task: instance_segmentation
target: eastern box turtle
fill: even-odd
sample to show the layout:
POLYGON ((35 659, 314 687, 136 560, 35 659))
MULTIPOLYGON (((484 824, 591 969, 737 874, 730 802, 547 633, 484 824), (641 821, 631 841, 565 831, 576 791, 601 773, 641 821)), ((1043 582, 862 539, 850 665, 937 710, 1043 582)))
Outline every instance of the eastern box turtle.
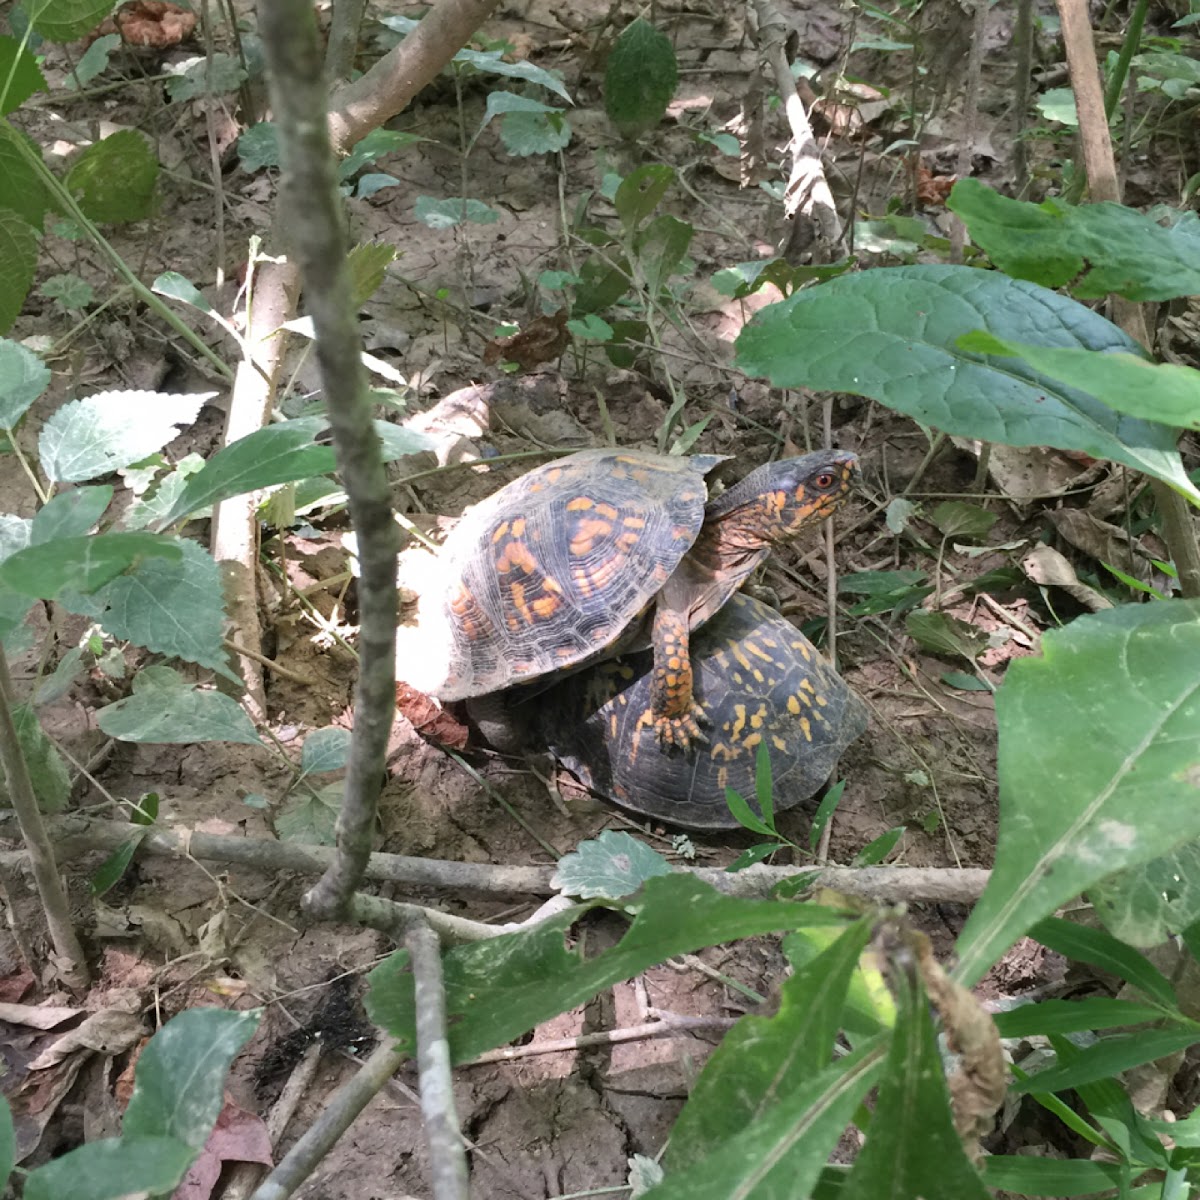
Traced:
POLYGON ((647 652, 606 661, 561 681, 529 702, 535 709, 524 718, 557 759, 589 788, 627 808, 676 825, 701 829, 737 827, 724 796, 726 787, 736 790, 758 814, 755 783, 758 746, 765 745, 771 762, 774 810, 791 808, 815 794, 826 783, 840 754, 868 727, 866 705, 795 626, 758 600, 738 594, 691 640, 695 693, 709 728, 708 742, 682 751, 661 746, 639 716, 650 702, 653 657, 647 652))
POLYGON ((401 681, 445 701, 477 697, 650 645, 655 658, 645 711, 637 718, 664 743, 684 747, 700 734, 688 648, 689 635, 719 610, 769 551, 831 514, 845 499, 857 475, 857 456, 844 450, 823 451, 766 464, 710 502, 704 478, 724 458, 717 456, 678 457, 631 450, 591 449, 529 471, 465 513, 437 555, 436 580, 423 592, 417 627, 399 630, 396 673, 401 681))

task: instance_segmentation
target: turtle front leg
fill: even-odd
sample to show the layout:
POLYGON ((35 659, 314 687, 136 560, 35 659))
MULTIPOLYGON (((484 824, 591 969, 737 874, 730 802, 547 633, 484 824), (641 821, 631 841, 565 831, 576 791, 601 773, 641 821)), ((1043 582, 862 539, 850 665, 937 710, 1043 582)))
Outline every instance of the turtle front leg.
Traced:
POLYGON ((686 749, 694 742, 703 742, 707 740, 700 727, 704 714, 693 693, 693 675, 689 650, 689 624, 688 613, 660 600, 656 612, 651 636, 654 654, 654 663, 651 680, 651 707, 639 718, 639 725, 652 727, 660 746, 686 749))

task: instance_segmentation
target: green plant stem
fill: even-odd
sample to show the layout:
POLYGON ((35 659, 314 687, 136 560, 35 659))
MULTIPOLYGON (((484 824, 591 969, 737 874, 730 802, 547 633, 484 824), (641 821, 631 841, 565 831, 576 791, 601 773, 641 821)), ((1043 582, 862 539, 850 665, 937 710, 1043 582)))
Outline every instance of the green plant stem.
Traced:
POLYGON ((115 273, 131 287, 137 298, 181 336, 227 380, 233 380, 233 370, 192 329, 140 280, 114 248, 86 216, 65 186, 43 163, 40 156, 6 121, 4 126, 14 134, 8 141, 37 174, 62 211, 66 212, 87 234, 108 260, 115 273))
POLYGON ((69 902, 59 874, 52 845, 39 809, 26 762, 21 750, 13 715, 13 687, 6 654, 0 644, 0 763, 3 767, 12 804, 29 857, 30 868, 40 897, 50 934, 64 979, 73 989, 80 990, 87 986, 90 976, 84 952, 71 920, 69 902))
POLYGON ((1106 118, 1110 124, 1120 99, 1129 71, 1131 61, 1138 48, 1150 0, 1137 0, 1129 20, 1129 24, 1112 73, 1107 82, 1104 97, 1104 109, 1106 118))

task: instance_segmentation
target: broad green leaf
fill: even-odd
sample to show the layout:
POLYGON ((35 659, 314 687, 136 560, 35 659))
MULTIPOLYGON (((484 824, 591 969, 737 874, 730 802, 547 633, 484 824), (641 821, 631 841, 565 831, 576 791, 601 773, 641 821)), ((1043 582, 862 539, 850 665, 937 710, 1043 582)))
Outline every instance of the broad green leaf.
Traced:
POLYGON ((67 590, 91 593, 145 558, 156 557, 178 560, 183 553, 177 540, 144 533, 107 533, 99 535, 60 538, 52 542, 28 547, 9 556, 0 566, 0 582, 22 595, 42 599, 54 599, 67 590))
POLYGON ((11 1111, 7 1099, 0 1096, 0 1187, 6 1186, 15 1164, 16 1149, 14 1128, 11 1111))
POLYGON ((428 450, 436 450, 436 440, 429 435, 387 421, 376 419, 373 424, 381 443, 381 452, 385 463, 428 450))
POLYGON ((97 37, 87 48, 77 61, 73 72, 63 80, 63 87, 70 92, 84 87, 106 71, 110 64, 111 56, 123 43, 120 34, 111 33, 97 37))
POLYGON ((400 185, 400 180, 395 176, 380 172, 365 172, 357 178, 354 184, 353 193, 356 198, 362 199, 369 198, 385 188, 400 185))
POLYGON ((440 199, 428 196, 419 196, 415 202, 414 213, 417 219, 433 229, 446 229, 468 222, 483 224, 495 223, 499 218, 499 212, 478 200, 457 198, 440 199))
POLYGON ((159 525, 176 504, 185 489, 188 480, 205 467, 205 460, 199 455, 194 453, 185 456, 176 463, 175 468, 157 481, 154 487, 147 490, 126 509, 121 521, 121 527, 128 530, 136 530, 159 525))
POLYGON ((347 268, 350 274, 352 301, 357 307, 370 299, 384 282, 387 268, 397 257, 397 248, 381 243, 363 243, 353 247, 347 256, 347 268))
POLYGON ((962 501, 946 501, 936 507, 929 516, 944 537, 981 539, 988 533, 997 520, 997 514, 989 511, 979 506, 962 501))
POLYGON ((664 287, 671 276, 677 272, 683 262, 694 233, 691 225, 669 214, 660 214, 640 233, 636 241, 636 253, 647 287, 655 294, 664 287))
POLYGON ((1116 413, 1095 397, 1055 382, 1019 360, 982 357, 957 348, 960 336, 981 329, 996 336, 1051 347, 1142 353, 1137 343, 1112 324, 1079 303, 1033 284, 968 267, 924 265, 877 269, 817 284, 757 313, 738 338, 738 367, 751 374, 767 375, 775 386, 849 392, 867 396, 948 434, 1019 446, 1046 445, 1118 461, 1162 480, 1198 501, 1200 493, 1186 478, 1171 429, 1116 413))
POLYGON ((1016 1093, 1040 1093, 1061 1091, 1115 1076, 1123 1071, 1200 1043, 1200 1024, 1181 1028, 1177 1025, 1159 1029, 1143 1029, 1134 1033, 1102 1038, 1075 1053, 1070 1062, 1038 1072, 1023 1080, 1016 1080, 1012 1086, 1016 1093))
POLYGON ((27 6, 33 27, 38 34, 52 42, 68 42, 76 40, 93 29, 112 12, 113 5, 112 0, 41 0, 27 6))
POLYGON ((67 806, 70 798, 71 786, 70 775, 64 760, 43 729, 34 711, 29 705, 21 704, 13 707, 12 714, 22 755, 25 759, 34 793, 40 810, 49 814, 61 813, 67 806))
POLYGON ((1200 920, 1200 842, 1190 842, 1144 865, 1113 875, 1088 891, 1088 898, 1108 930, 1123 942, 1148 949, 1161 944, 1200 920))
MULTIPOLYGON (((23 138, 26 151, 32 151, 35 158, 40 158, 41 150, 20 131, 6 124, 0 124, 0 209, 8 209, 37 229, 42 229, 45 212, 54 208, 54 203, 35 165, 17 142, 23 138)), ((0 61, 0 87, 5 76, 3 65, 0 61)), ((7 40, 0 37, 0 44, 7 40)))
POLYGON ((613 202, 620 218, 627 231, 634 231, 652 213, 677 177, 674 169, 663 164, 648 164, 638 168, 622 179, 616 191, 613 202))
POLYGON ((166 82, 166 89, 172 103, 179 103, 208 96, 216 96, 236 91, 247 78, 247 73, 239 59, 227 53, 217 52, 206 58, 195 59, 179 67, 166 82))
POLYGON ((569 146, 572 136, 572 128, 563 115, 554 110, 545 113, 517 112, 507 115, 500 124, 500 138, 507 152, 514 157, 556 153, 569 146))
POLYGON ((883 1052, 882 1038, 866 1043, 834 1065, 800 1080, 788 1103, 775 1104, 764 1115, 698 1163, 674 1175, 644 1195, 646 1200, 793 1200, 808 1196, 828 1157, 867 1091, 878 1079, 883 1052))
POLYGON ((1050 1000, 1023 1005, 1011 1010, 994 1014, 994 1020, 1002 1038, 1015 1038, 1099 1030, 1160 1020, 1164 1014, 1162 1008, 1136 1002, 1105 997, 1090 997, 1078 1001, 1050 1000))
POLYGON ((63 182, 86 216, 99 223, 121 223, 141 220, 151 215, 158 172, 158 161, 146 137, 134 130, 123 130, 88 147, 72 165, 63 182))
MULTIPOLYGON (((675 874, 648 879, 638 897, 639 912, 618 946, 587 960, 564 946, 563 934, 580 915, 580 909, 565 911, 533 929, 454 948, 444 958, 452 1059, 462 1063, 531 1029, 544 1020, 575 1007, 600 991, 670 957, 735 939, 788 928, 844 926, 844 917, 818 905, 774 903, 723 896, 693 877, 675 874)), ((411 1047, 414 1037, 412 976, 406 969, 407 955, 400 951, 372 971, 367 1004, 372 1019, 411 1047)))
POLYGON ((870 934, 870 921, 859 921, 843 932, 831 946, 782 982, 778 1011, 771 1017, 747 1015, 727 1034, 703 1068, 672 1131, 666 1165, 675 1172, 697 1164, 776 1106, 789 1106, 811 1076, 829 1066, 851 979, 870 934))
POLYGON ((39 457, 49 479, 56 482, 79 482, 106 475, 140 461, 164 446, 195 420, 203 403, 216 393, 176 395, 146 391, 103 392, 62 406, 48 419, 39 437, 39 457))
POLYGON ((166 271, 157 277, 152 286, 152 291, 163 296, 181 301, 207 314, 213 312, 212 306, 196 286, 182 274, 174 271, 166 271))
POLYGON ((123 1140, 140 1137, 171 1137, 198 1151, 204 1146, 222 1108, 226 1079, 232 1061, 258 1027, 262 1014, 261 1009, 235 1013, 215 1008, 192 1008, 170 1019, 151 1039, 136 1062, 134 1089, 122 1122, 123 1140))
POLYGON ((550 885, 568 895, 584 899, 600 898, 615 899, 633 895, 649 878, 669 874, 670 868, 666 860, 650 847, 625 832, 606 830, 594 839, 584 841, 575 850, 559 859, 550 885))
POLYGON ((199 1151, 172 1137, 123 1137, 99 1140, 81 1146, 32 1171, 25 1182, 23 1200, 126 1200, 130 1197, 170 1195, 180 1184, 199 1151))
POLYGON ((514 62, 504 62, 502 50, 484 52, 465 49, 454 54, 453 62, 468 65, 482 72, 520 79, 543 87, 559 95, 570 104, 571 98, 562 81, 558 76, 525 60, 514 62))
POLYGON ((571 319, 566 322, 566 327, 574 337, 587 341, 607 342, 612 339, 614 333, 613 326, 594 313, 588 313, 580 319, 571 319))
POLYGON ((12 430, 28 409, 44 392, 50 383, 51 372, 35 354, 17 343, 7 339, 0 339, 0 428, 12 430))
POLYGON ((609 54, 604 81, 605 112, 623 137, 636 138, 656 125, 662 118, 674 94, 678 79, 678 65, 671 39, 639 16, 621 32, 609 54))
POLYGON ((132 695, 96 712, 97 725, 109 736, 124 741, 155 744, 187 744, 214 741, 228 741, 258 746, 260 742, 251 722, 236 701, 214 690, 205 690, 188 683, 178 673, 167 667, 153 666, 143 670, 134 679, 132 695))
POLYGON ((716 272, 712 277, 712 286, 721 294, 733 298, 742 299, 771 283, 786 297, 802 283, 830 279, 842 274, 854 267, 856 259, 848 259, 835 264, 821 265, 791 265, 781 258, 769 258, 739 263, 716 272))
MULTIPOLYGON (((38 66, 35 56, 16 39, 8 36, 0 36, 0 116, 15 111, 36 91, 48 91, 48 86, 38 66)), ((8 206, 7 187, 0 183, 0 204, 8 206)), ((3 144, 3 134, 0 134, 0 148, 3 144)), ((5 160, 0 149, 0 163, 5 160)))
POLYGON ((7 332, 20 312, 32 284, 37 262, 38 242, 35 228, 11 209, 0 207, 0 333, 7 332))
POLYGON ((83 648, 76 646, 69 650, 62 656, 54 670, 49 676, 43 676, 36 685, 32 702, 37 707, 52 703, 63 697, 83 670, 83 648))
POLYGON ((346 180, 367 164, 374 162, 383 155, 392 153, 412 144, 429 140, 418 135, 392 130, 374 129, 358 141, 339 165, 339 178, 346 180))
POLYGON ((1151 861, 1200 836, 1200 601, 1172 599, 1089 614, 1043 637, 1043 657, 1013 661, 995 702, 999 735, 1000 818, 998 847, 990 881, 959 938, 959 979, 975 983, 1004 950, 1041 918, 1113 873, 1151 861))
POLYGON ((352 737, 351 730, 337 727, 329 727, 315 730, 306 737, 302 748, 301 759, 301 769, 305 774, 335 771, 344 768, 348 760, 352 737))
POLYGON ((335 784, 313 791, 303 788, 288 797, 279 808, 274 823, 277 834, 281 839, 316 845, 334 845, 336 841, 336 824, 344 794, 344 784, 335 784))
POLYGON ((859 1151, 846 1184, 847 1194, 858 1200, 888 1200, 923 1197, 933 1200, 989 1200, 989 1194, 967 1156, 954 1123, 943 1065, 924 992, 900 966, 894 986, 899 1009, 864 1148, 859 1151))
POLYGON ((1181 365, 1151 362, 1142 357, 1123 353, 1105 353, 1076 349, 1052 349, 999 339, 985 333, 972 333, 959 339, 960 348, 985 354, 1018 358, 1037 371, 1065 385, 1091 394, 1116 411, 1168 425, 1200 428, 1200 371, 1181 365))
POLYGON ((227 498, 268 487, 330 472, 336 467, 331 446, 315 444, 314 437, 328 425, 322 417, 310 417, 270 425, 232 443, 211 456, 203 468, 190 478, 172 509, 160 522, 159 528, 227 498))
POLYGON ((92 875, 90 882, 91 893, 95 896, 102 896, 121 880, 147 830, 137 830, 111 854, 92 875))
POLYGON ((983 1164, 984 1181, 988 1187, 1017 1196, 1067 1198, 1114 1192, 1128 1179, 1129 1171, 1125 1166, 1082 1159, 1055 1159, 1042 1157, 993 1155, 985 1158, 983 1164))
POLYGON ((280 162, 277 126, 273 122, 263 121, 252 126, 238 138, 237 149, 241 169, 248 173, 253 173, 265 167, 278 167, 280 162))
POLYGON ((219 569, 209 553, 195 541, 180 539, 181 556, 171 559, 147 559, 94 594, 93 600, 101 607, 97 618, 108 634, 158 653, 200 664, 235 682, 241 682, 228 666, 223 647, 224 623, 224 601, 219 569))
POLYGON ((905 622, 907 633, 925 649, 937 654, 957 655, 971 661, 987 647, 987 635, 979 628, 948 614, 919 609, 906 614, 905 622))
POLYGON ((81 312, 95 301, 95 291, 92 285, 77 275, 70 273, 49 276, 38 289, 41 295, 55 302, 64 312, 81 312))
POLYGON ((1053 288, 1068 287, 1073 294, 1085 299, 1116 293, 1136 301, 1166 300, 1200 293, 1200 222, 1194 213, 1180 213, 1176 224, 1167 227, 1137 210, 1110 201, 1077 206, 1052 198, 1038 204, 1006 198, 976 179, 964 179, 955 184, 946 205, 966 223, 972 239, 1005 274, 1053 288))
POLYGON ((61 492, 54 496, 40 509, 32 520, 31 543, 37 545, 63 537, 76 537, 86 533, 93 528, 103 515, 112 499, 114 490, 111 485, 94 485, 61 492))
POLYGON ((542 114, 563 111, 535 99, 500 90, 488 93, 484 116, 480 128, 485 128, 495 117, 514 112, 542 114))
POLYGON ((1036 100, 1037 111, 1048 120, 1057 122, 1073 128, 1079 125, 1073 92, 1070 87, 1047 89, 1036 100))

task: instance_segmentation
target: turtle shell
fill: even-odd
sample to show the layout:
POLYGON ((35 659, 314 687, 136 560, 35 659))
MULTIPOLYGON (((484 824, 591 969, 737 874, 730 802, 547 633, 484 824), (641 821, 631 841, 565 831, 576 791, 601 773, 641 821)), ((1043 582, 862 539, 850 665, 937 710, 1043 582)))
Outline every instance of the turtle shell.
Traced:
POLYGON ((725 788, 737 791, 758 814, 755 783, 758 745, 765 745, 771 764, 774 811, 789 809, 817 793, 827 781, 839 756, 867 727, 866 705, 795 626, 756 599, 738 593, 691 639, 695 695, 705 714, 708 740, 682 751, 660 747, 652 727, 638 720, 648 707, 652 656, 644 653, 611 659, 563 680, 526 703, 536 705, 536 715, 526 713, 558 760, 590 788, 629 809, 677 825, 700 829, 732 828, 738 826, 726 803, 725 788))
POLYGON ((475 697, 570 668, 634 643, 642 633, 647 607, 695 541, 704 520, 707 488, 703 477, 725 458, 715 455, 667 456, 633 450, 593 449, 574 454, 526 473, 468 511, 448 536, 437 558, 434 578, 423 592, 416 630, 400 630, 396 670, 401 681, 445 701, 475 697))

